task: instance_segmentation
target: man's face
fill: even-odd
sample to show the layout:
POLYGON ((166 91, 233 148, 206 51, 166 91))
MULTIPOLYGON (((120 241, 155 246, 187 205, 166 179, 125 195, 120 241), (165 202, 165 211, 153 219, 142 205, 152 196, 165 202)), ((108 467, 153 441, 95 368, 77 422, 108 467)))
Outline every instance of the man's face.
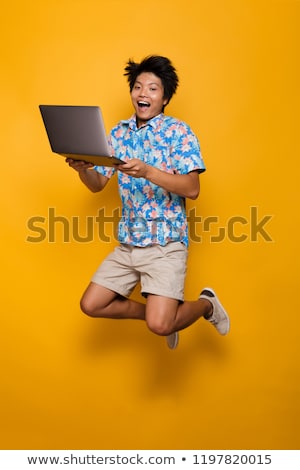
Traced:
POLYGON ((167 103, 167 99, 164 98, 164 91, 161 79, 151 72, 142 72, 137 78, 131 93, 131 98, 136 114, 138 128, 144 124, 150 119, 161 113, 163 108, 167 103))

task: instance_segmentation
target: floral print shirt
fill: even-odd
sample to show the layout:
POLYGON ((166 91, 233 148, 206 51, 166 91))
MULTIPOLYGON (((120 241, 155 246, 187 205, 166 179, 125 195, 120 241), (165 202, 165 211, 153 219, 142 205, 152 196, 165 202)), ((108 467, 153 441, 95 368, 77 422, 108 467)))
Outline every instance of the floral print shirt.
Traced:
MULTIPOLYGON (((118 173, 118 183, 122 206, 122 216, 119 223, 118 236, 120 243, 142 247, 157 244, 164 246, 170 242, 179 241, 188 246, 188 231, 185 204, 185 199, 177 194, 171 193, 143 178, 134 178, 112 168, 100 166, 95 166, 95 170, 109 178, 116 172, 118 173)), ((175 118, 167 116, 162 113, 148 121, 144 126, 137 128, 135 114, 128 120, 121 121, 110 131, 109 140, 112 154, 124 161, 137 158, 163 171, 174 174, 187 174, 192 171, 205 172, 205 166, 201 155, 199 143, 195 135, 187 124, 175 118)))

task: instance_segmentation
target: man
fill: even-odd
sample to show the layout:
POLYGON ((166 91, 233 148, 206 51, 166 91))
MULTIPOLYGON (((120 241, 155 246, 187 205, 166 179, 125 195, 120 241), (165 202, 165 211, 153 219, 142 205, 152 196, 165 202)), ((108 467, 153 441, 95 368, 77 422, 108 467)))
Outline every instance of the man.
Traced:
POLYGON ((200 191, 199 174, 205 170, 197 138, 187 124, 164 114, 164 109, 176 91, 178 84, 178 77, 174 67, 168 58, 157 56, 148 56, 140 64, 130 60, 125 69, 130 88, 131 98, 135 113, 130 119, 119 122, 110 132, 109 143, 113 154, 126 163, 113 168, 101 167, 91 168, 90 164, 66 159, 70 166, 78 171, 81 181, 93 192, 101 191, 113 175, 117 172, 122 208, 122 215, 119 225, 119 245, 103 262, 94 275, 81 300, 81 309, 92 317, 144 319, 149 329, 159 335, 166 336, 169 348, 174 349, 178 342, 178 331, 187 327, 202 317, 211 322, 220 334, 225 335, 229 330, 229 318, 213 290, 209 288, 203 289, 198 300, 190 302, 184 300, 183 292, 186 268, 188 239, 185 198, 196 199, 200 191), (141 291, 146 300, 145 304, 130 299, 130 294, 139 281, 141 285, 141 291))

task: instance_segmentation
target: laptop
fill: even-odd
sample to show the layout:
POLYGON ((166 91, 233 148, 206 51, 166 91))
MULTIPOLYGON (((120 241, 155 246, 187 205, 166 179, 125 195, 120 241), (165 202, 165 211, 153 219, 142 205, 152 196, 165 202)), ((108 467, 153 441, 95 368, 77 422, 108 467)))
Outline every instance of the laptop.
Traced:
POLYGON ((74 106, 52 105, 39 105, 39 107, 47 134, 51 148, 53 152, 64 157, 87 162, 94 165, 105 166, 112 166, 125 162, 111 155, 108 145, 103 118, 101 110, 98 106, 74 106))

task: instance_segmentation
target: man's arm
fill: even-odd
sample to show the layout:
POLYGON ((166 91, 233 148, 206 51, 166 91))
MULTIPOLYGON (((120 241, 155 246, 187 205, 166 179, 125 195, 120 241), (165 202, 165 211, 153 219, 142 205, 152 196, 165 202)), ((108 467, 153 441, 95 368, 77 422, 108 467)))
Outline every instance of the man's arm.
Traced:
POLYGON ((138 159, 133 159, 123 165, 119 165, 117 169, 129 175, 137 178, 142 177, 170 192, 177 194, 185 198, 195 199, 199 196, 200 188, 199 175, 196 170, 184 175, 168 173, 145 163, 138 159))
POLYGON ((92 164, 81 161, 73 160, 68 158, 66 161, 70 167, 77 171, 81 180, 87 187, 89 189, 93 192, 99 192, 104 188, 107 183, 109 179, 103 175, 102 175, 96 171, 90 169, 94 167, 92 164))

